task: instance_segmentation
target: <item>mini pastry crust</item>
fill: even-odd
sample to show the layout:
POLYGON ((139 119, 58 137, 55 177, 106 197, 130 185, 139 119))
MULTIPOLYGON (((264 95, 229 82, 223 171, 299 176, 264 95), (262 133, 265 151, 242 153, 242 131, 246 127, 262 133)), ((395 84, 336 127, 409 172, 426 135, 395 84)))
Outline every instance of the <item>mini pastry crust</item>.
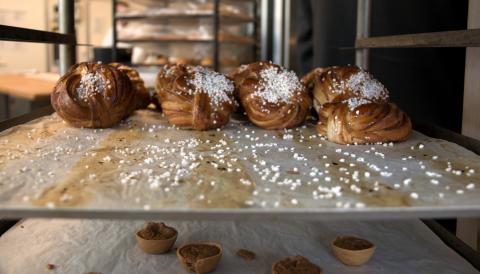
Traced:
POLYGON ((312 101, 304 86, 298 79, 294 72, 289 71, 281 67, 270 62, 258 62, 247 65, 244 65, 233 71, 230 76, 236 87, 236 95, 245 111, 250 121, 260 127, 267 129, 280 129, 296 127, 304 122, 312 104, 312 101))
POLYGON ((136 107, 136 97, 130 81, 126 75, 112 66, 93 63, 80 63, 70 68, 72 69, 59 79, 51 95, 51 103, 57 114, 70 124, 76 127, 97 128, 105 128, 113 126, 132 113, 136 107))
POLYGON ((178 233, 177 230, 162 223, 149 222, 143 229, 137 231, 136 236, 137 242, 140 248, 145 252, 151 254, 158 254, 168 252, 176 241, 178 233))
POLYGON ((314 107, 318 115, 317 131, 322 135, 327 136, 329 140, 341 144, 360 144, 395 141, 404 141, 411 135, 412 127, 409 117, 394 104, 389 101, 388 90, 368 73, 355 66, 317 68, 302 78, 302 82, 312 91, 314 100, 314 107))
POLYGON ((162 109, 171 124, 184 128, 200 130, 206 130, 220 127, 228 123, 230 114, 236 110, 237 104, 233 96, 234 87, 231 81, 223 75, 208 69, 198 66, 195 67, 186 65, 168 65, 163 67, 158 74, 156 81, 156 89, 162 109))
POLYGON ((136 93, 137 109, 141 109, 145 108, 152 102, 150 93, 145 86, 144 82, 137 71, 131 67, 118 63, 111 63, 110 65, 116 68, 122 72, 126 74, 131 82, 132 86, 136 93))
POLYGON ((272 269, 272 274, 323 274, 322 269, 316 265, 312 263, 306 258, 302 256, 291 256, 278 261, 273 264, 272 269))
POLYGON ((353 266, 360 266, 368 262, 375 252, 376 246, 372 243, 367 240, 363 239, 353 236, 340 236, 331 242, 332 251, 337 258, 339 260, 346 265, 353 266))
POLYGON ((214 271, 216 267, 220 261, 223 253, 223 248, 219 243, 211 242, 204 242, 202 243, 192 243, 184 245, 177 249, 177 257, 181 264, 186 270, 190 272, 199 274, 208 273, 214 271))

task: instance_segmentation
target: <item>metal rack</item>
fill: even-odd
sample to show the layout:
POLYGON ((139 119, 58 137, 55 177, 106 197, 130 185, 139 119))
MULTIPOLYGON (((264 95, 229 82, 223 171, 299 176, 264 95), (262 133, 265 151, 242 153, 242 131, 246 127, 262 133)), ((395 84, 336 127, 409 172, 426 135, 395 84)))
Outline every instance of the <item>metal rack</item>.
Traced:
MULTIPOLYGON (((462 130, 462 134, 473 138, 480 139, 480 122, 478 114, 478 105, 480 98, 478 91, 480 87, 480 81, 477 74, 480 73, 480 0, 469 0, 468 17, 468 29, 463 30, 423 33, 397 35, 374 37, 370 37, 370 31, 372 0, 357 0, 357 30, 355 46, 356 52, 356 65, 368 69, 369 65, 369 49, 390 48, 467 48, 466 53, 463 109, 462 130)), ((476 246, 480 243, 478 231, 480 231, 480 220, 467 219, 459 219, 457 233, 461 239, 469 242, 472 246, 476 246)), ((476 140, 472 139, 468 143, 475 143, 476 140)), ((474 151, 478 154, 478 147, 474 151)), ((446 131, 437 128, 437 131, 446 131)))
POLYGON ((113 34, 112 57, 113 61, 117 59, 117 42, 138 43, 149 43, 147 42, 160 43, 211 43, 213 47, 213 68, 218 71, 220 67, 220 62, 219 58, 220 52, 220 43, 236 43, 248 45, 252 44, 252 49, 255 56, 257 53, 257 31, 258 27, 257 12, 257 6, 258 4, 256 0, 249 0, 253 5, 253 18, 246 18, 237 16, 225 15, 220 15, 220 0, 213 0, 214 6, 212 13, 192 14, 179 14, 157 15, 143 15, 127 16, 117 15, 116 5, 118 1, 117 0, 113 0, 112 18, 113 34), (213 21, 213 39, 148 39, 122 40, 118 39, 117 22, 121 20, 133 20, 156 19, 164 19, 175 18, 173 17, 192 18, 211 18, 213 21), (230 39, 220 39, 219 35, 220 23, 241 24, 254 24, 253 41, 234 41, 230 39))
MULTIPOLYGON (((368 26, 359 29, 365 34, 359 36, 357 41, 358 55, 359 59, 357 64, 362 65, 361 60, 368 60, 368 48, 391 47, 418 47, 423 46, 428 47, 439 46, 450 47, 454 46, 463 47, 480 46, 480 30, 473 30, 431 34, 422 34, 382 37, 366 37, 368 26)), ((60 28, 61 33, 50 32, 0 25, 0 40, 28 42, 62 44, 60 59, 62 75, 75 61, 75 47, 76 43, 73 18, 73 1, 65 0, 59 0, 59 9, 61 21, 60 28)), ((480 155, 480 141, 433 126, 422 124, 415 124, 416 129, 433 137, 447 140, 459 144, 480 155)), ((14 119, 0 123, 0 131, 32 120, 39 117, 52 113, 52 109, 48 107, 14 119)), ((218 12, 220 0, 215 0, 215 14, 207 16, 213 18, 215 38, 209 42, 213 43, 215 68, 218 69, 219 63, 219 47, 220 43, 218 35, 219 24, 222 19, 218 12)), ((37 216, 76 217, 89 217, 82 210, 68 213, 60 210, 45 211, 37 216)), ((121 211, 117 213, 104 212, 104 217, 133 218, 152 217, 144 212, 133 215, 126 215, 121 211)), ((171 217, 196 217, 196 212, 181 211, 172 213, 171 217)), ((336 212, 331 215, 327 214, 323 217, 328 218, 332 217, 343 218, 348 215, 336 212)), ((231 214, 228 212, 211 212, 217 216, 228 218, 231 214)), ((391 217, 391 211, 382 214, 378 214, 375 218, 391 217)), ((430 220, 428 225, 434 230, 442 230, 430 220)), ((11 211, 9 217, 21 217, 22 213, 11 211)), ((411 216, 425 216, 424 211, 413 212, 411 216)), ((289 212, 292 218, 302 217, 296 212, 289 212)), ((363 14, 361 22, 368 24, 367 16, 363 14)), ((281 212, 274 212, 270 215, 274 218, 278 217, 281 212)), ((358 0, 362 3, 368 7, 369 0, 358 0)), ((312 216, 314 212, 304 213, 304 217, 312 216)), ((257 212, 259 217, 263 217, 266 212, 257 212)), ((114 27, 117 20, 123 19, 114 16, 114 27)), ((116 43, 114 43, 113 57, 116 53, 116 43)), ((255 30, 257 30, 257 20, 254 20, 255 30)), ((31 212, 27 214, 23 212, 24 216, 30 216, 31 212)), ((367 12, 363 8, 358 12, 367 12)), ((116 42, 116 30, 113 35, 116 42)), ((477 211, 470 215, 477 216, 477 211)), ((360 213, 356 216, 365 216, 360 213)), ((440 211, 437 216, 442 216, 440 211)), ((253 48, 256 50, 256 43, 253 48)), ((102 212, 98 215, 102 217, 102 212)), ((240 214, 240 218, 245 217, 240 214)))

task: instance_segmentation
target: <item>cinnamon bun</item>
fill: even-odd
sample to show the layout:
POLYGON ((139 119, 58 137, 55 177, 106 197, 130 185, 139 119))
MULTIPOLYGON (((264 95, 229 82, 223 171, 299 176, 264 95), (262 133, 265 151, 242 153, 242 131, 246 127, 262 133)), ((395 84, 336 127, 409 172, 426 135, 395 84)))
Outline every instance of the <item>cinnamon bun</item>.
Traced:
POLYGON ((84 62, 74 66, 63 76, 58 81, 51 95, 51 104, 61 118, 70 124, 76 127, 99 128, 104 128, 113 126, 132 113, 136 107, 136 94, 129 79, 124 73, 109 65, 84 62))
POLYGON ((236 110, 237 104, 233 96, 234 87, 231 81, 221 74, 200 66, 178 65, 167 65, 159 71, 156 81, 156 89, 162 109, 171 124, 184 128, 200 130, 206 130, 220 127, 228 123, 230 114, 236 110))
POLYGON ((251 122, 260 127, 267 129, 280 129, 296 127, 304 122, 312 104, 312 101, 304 86, 299 80, 295 73, 270 62, 258 62, 247 65, 244 65, 233 71, 230 76, 236 87, 236 95, 247 116, 251 122))

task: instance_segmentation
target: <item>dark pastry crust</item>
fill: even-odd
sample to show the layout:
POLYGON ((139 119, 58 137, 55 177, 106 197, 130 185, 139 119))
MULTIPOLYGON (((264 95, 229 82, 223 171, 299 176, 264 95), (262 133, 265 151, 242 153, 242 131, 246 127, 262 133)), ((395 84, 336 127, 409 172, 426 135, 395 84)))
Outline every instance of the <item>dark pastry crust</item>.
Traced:
POLYGON ((186 264, 190 272, 197 272, 196 265, 197 261, 208 258, 218 255, 221 251, 217 246, 205 244, 191 244, 180 248, 179 253, 186 264))
POLYGON ((312 263, 306 258, 302 256, 291 256, 276 262, 272 268, 272 274, 322 274, 322 269, 316 265, 312 263))
POLYGON ((143 79, 139 75, 138 71, 126 65, 118 63, 111 63, 110 65, 116 68, 127 75, 132 84, 132 86, 135 91, 136 95, 137 109, 142 109, 147 107, 151 102, 152 104, 152 99, 150 94, 148 90, 145 86, 143 79))
POLYGON ((168 226, 163 223, 161 223, 149 222, 144 228, 139 231, 138 232, 138 236, 139 236, 146 240, 163 240, 170 239, 176 236, 177 235, 177 231, 173 228, 168 226))
MULTIPOLYGON (((235 111, 237 106, 233 94, 224 93, 228 100, 215 103, 216 98, 212 98, 207 92, 200 91, 195 93, 194 90, 200 88, 194 86, 191 81, 193 80, 196 67, 185 65, 166 65, 158 74, 156 81, 157 96, 161 104, 162 110, 167 117, 170 123, 183 128, 187 128, 199 130, 206 130, 220 127, 228 123, 231 113, 235 111)), ((230 80, 225 78, 226 82, 230 80)))
POLYGON ((71 68, 57 83, 51 95, 51 103, 57 114, 74 127, 101 128, 105 128, 114 126, 134 111, 136 106, 136 97, 130 81, 126 75, 112 66, 93 63, 79 63, 71 68), (87 87, 81 88, 83 76, 90 76, 95 77, 101 84, 93 82, 87 87))
POLYGON ((317 68, 302 78, 303 82, 313 94, 314 101, 313 105, 318 115, 318 122, 317 129, 318 133, 327 137, 331 141, 341 144, 361 144, 381 142, 395 142, 407 140, 412 133, 412 126, 409 117, 393 103, 389 102, 388 90, 368 73, 355 66, 317 68))
POLYGON ((296 127, 304 122, 312 104, 312 101, 303 84, 299 84, 292 93, 293 95, 286 101, 270 102, 256 95, 266 85, 264 80, 261 75, 262 71, 274 68, 279 73, 285 72, 286 70, 270 62, 257 62, 247 65, 243 65, 232 72, 229 76, 235 84, 236 90, 236 96, 251 122, 260 127, 267 129, 279 129, 296 127))
POLYGON ((367 240, 352 236, 340 236, 342 237, 337 237, 333 243, 336 246, 343 249, 352 250, 356 251, 357 250, 362 250, 372 248, 374 245, 370 242, 367 240))

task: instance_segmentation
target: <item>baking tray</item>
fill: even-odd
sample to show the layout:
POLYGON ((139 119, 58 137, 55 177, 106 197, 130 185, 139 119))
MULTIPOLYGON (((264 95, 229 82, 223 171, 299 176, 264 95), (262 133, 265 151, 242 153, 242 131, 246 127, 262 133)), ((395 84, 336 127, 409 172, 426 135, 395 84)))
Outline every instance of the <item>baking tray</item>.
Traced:
MULTIPOLYGON (((262 274, 271 273, 271 265, 276 261, 287 256, 303 255, 323 269, 323 273, 368 274, 440 273, 445 274, 479 274, 476 269, 447 246, 419 220, 355 221, 298 221, 286 220, 282 222, 257 221, 253 222, 235 221, 167 221, 168 225, 175 227, 178 231, 178 237, 174 248, 190 242, 207 241, 214 241, 222 244, 224 252, 215 274, 262 274), (377 246, 375 254, 367 264, 359 267, 351 267, 344 265, 335 258, 331 251, 330 242, 339 235, 355 235, 369 240, 377 246), (245 248, 256 253, 256 259, 246 262, 234 253, 241 248, 245 248)), ((136 243, 134 233, 144 225, 144 221, 119 220, 27 219, 21 221, 0 238, 0 270, 4 273, 86 273, 92 271, 103 273, 140 273, 144 274, 169 273, 188 273, 180 265, 174 252, 156 255, 147 254, 141 251, 136 243), (56 268, 48 272, 44 270, 47 264, 54 264, 56 268)), ((477 255, 474 260, 480 261, 477 255)))
MULTIPOLYGON (((101 130, 69 128, 55 113, 26 123, 28 119, 41 116, 52 111, 47 109, 26 117, 0 124, 0 131, 17 123, 24 123, 0 133, 0 217, 20 218, 24 217, 108 218, 147 219, 153 218, 186 219, 369 219, 428 217, 480 217, 480 156, 458 145, 415 132, 410 140, 402 143, 359 146, 342 146, 323 140, 316 134, 312 123, 292 130, 264 131, 237 117, 224 129, 203 132, 183 130, 170 126, 162 114, 152 110, 141 110, 117 128, 101 130)), ((458 136, 459 141, 474 149, 478 147, 476 141, 458 136)))

